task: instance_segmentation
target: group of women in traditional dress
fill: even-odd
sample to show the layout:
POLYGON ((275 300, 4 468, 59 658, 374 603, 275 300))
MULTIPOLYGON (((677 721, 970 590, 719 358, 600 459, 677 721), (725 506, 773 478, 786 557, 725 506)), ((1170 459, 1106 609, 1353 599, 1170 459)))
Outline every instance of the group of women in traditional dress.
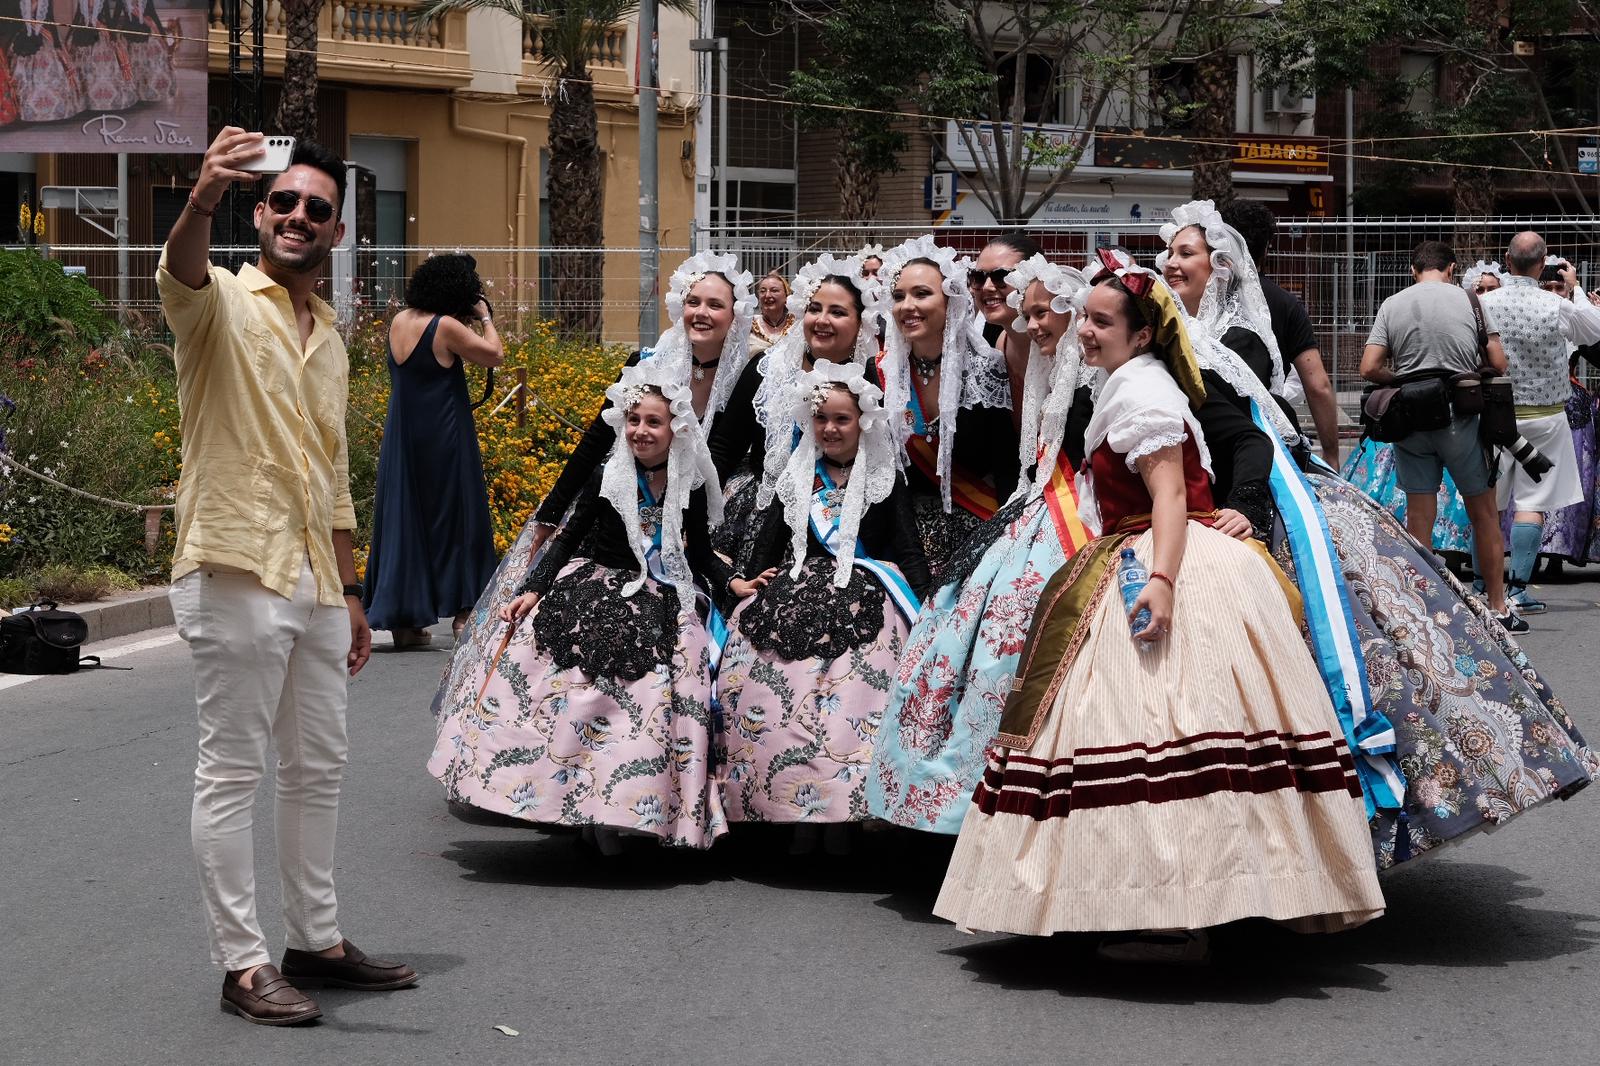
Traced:
POLYGON ((4 0, 0 8, 9 17, 0 26, 0 126, 18 122, 55 122, 88 113, 122 112, 144 103, 169 102, 177 91, 173 63, 174 34, 164 25, 153 0, 131 0, 81 0, 75 0, 69 24, 57 21, 54 0, 4 0))
MULTIPOLYGON (((1552 513, 1544 523, 1539 552, 1551 572, 1558 572, 1565 563, 1584 565, 1600 561, 1600 421, 1600 399, 1578 378, 1581 361, 1600 367, 1600 345, 1573 348, 1569 362, 1571 392, 1566 404, 1567 420, 1572 432, 1585 499, 1552 513)), ((1404 521, 1407 499, 1396 483, 1392 445, 1364 439, 1344 464, 1343 476, 1404 521)), ((1463 565, 1473 558, 1473 537, 1464 503, 1447 471, 1439 492, 1439 505, 1433 531, 1433 548, 1463 565)), ((1480 261, 1462 273, 1461 286, 1480 295, 1502 287, 1503 269, 1499 263, 1480 261)), ((1510 543, 1512 519, 1517 509, 1513 502, 1502 511, 1506 543, 1510 543)), ((1568 297, 1583 300, 1581 289, 1568 297)), ((1545 284, 1560 292, 1561 282, 1545 284)), ((1560 260, 1550 256, 1551 265, 1560 260)))
POLYGON ((1022 234, 1000 238, 971 261, 926 237, 803 266, 786 300, 796 324, 751 360, 752 280, 731 255, 697 254, 672 275, 667 333, 628 362, 551 495, 504 561, 469 624, 436 700, 439 735, 428 766, 453 801, 544 826, 575 826, 612 854, 632 835, 706 848, 738 822, 793 823, 797 848, 847 848, 852 822, 958 837, 935 912, 965 928, 1016 932, 1099 931, 1112 958, 1203 957, 1205 928, 1254 915, 1322 931, 1350 927, 1383 912, 1377 872, 1587 784, 1600 766, 1559 701, 1489 611, 1388 513, 1312 457, 1280 390, 1282 373, 1259 276, 1238 234, 1203 200, 1176 210, 1154 272, 1113 249, 1075 263, 1052 262, 1022 234), (1129 553, 1149 575, 1130 605, 1117 586, 1129 553))

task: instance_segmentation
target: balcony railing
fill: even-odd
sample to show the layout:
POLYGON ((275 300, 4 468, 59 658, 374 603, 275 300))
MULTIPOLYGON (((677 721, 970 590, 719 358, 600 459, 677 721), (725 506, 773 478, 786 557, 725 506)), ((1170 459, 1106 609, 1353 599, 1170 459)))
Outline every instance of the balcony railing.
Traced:
MULTIPOLYGON (((619 23, 607 26, 589 53, 586 63, 597 92, 607 94, 632 91, 628 79, 627 25, 619 23)), ((522 77, 525 90, 533 88, 530 82, 542 83, 553 74, 554 52, 549 39, 548 20, 536 19, 530 24, 524 23, 522 43, 522 77)))
MULTIPOLYGON (((416 15, 420 5, 412 0, 346 0, 325 3, 318 17, 319 67, 324 76, 348 82, 460 88, 472 81, 471 60, 465 41, 465 13, 456 12, 424 25, 416 15)), ((280 0, 267 0, 264 10, 265 62, 268 74, 282 75, 288 14, 280 0)), ((222 0, 209 0, 209 52, 212 69, 219 69, 226 59, 227 31, 222 0)), ((246 25, 257 0, 241 0, 246 25)))

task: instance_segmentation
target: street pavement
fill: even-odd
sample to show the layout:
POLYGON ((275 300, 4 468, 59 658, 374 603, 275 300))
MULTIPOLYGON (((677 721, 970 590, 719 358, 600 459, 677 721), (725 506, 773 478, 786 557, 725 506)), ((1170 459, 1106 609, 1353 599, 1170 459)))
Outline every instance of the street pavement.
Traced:
MULTIPOLYGON (((1410 1063, 1595 1062, 1600 969, 1599 788, 1386 875, 1387 916, 1347 935, 1300 937, 1264 923, 1239 923, 1216 934, 1211 966, 1177 970, 1098 964, 1090 937, 967 936, 929 915, 947 845, 895 833, 874 833, 851 859, 790 858, 779 835, 736 833, 708 855, 644 849, 607 861, 569 837, 456 821, 423 766, 434 737, 427 706, 448 653, 379 651, 350 690, 351 763, 346 777, 338 869, 343 931, 371 954, 407 959, 425 975, 419 988, 387 994, 319 992, 326 1020, 311 1029, 253 1028, 217 1009, 220 976, 210 969, 187 831, 196 733, 187 649, 166 630, 111 643, 127 672, 98 671, 22 683, 0 676, 0 1064, 166 1065, 277 1061, 306 1064, 541 1063, 1410 1063)), ((1595 640, 1600 570, 1543 588, 1552 607, 1524 642, 1591 738, 1600 738, 1595 640)), ((282 945, 268 786, 257 812, 260 907, 271 943, 282 945)))

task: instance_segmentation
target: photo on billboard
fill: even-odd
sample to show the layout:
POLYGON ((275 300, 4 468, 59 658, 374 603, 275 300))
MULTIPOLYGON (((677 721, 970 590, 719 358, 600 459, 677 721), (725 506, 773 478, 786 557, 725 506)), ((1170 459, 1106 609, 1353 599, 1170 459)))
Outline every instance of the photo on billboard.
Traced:
POLYGON ((206 142, 206 50, 208 7, 201 0, 0 0, 0 152, 201 152, 206 142))

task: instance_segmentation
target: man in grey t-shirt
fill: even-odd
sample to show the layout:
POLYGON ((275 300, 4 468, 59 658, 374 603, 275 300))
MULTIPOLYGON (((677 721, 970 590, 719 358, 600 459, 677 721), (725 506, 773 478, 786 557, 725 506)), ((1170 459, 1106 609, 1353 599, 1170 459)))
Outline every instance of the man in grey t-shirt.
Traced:
MULTIPOLYGON (((1487 350, 1480 354, 1477 321, 1469 295, 1454 282, 1455 254, 1444 242, 1426 241, 1418 246, 1412 256, 1413 286, 1384 300, 1363 351, 1360 370, 1363 379, 1386 386, 1405 376, 1431 370, 1466 372, 1477 370, 1485 358, 1496 371, 1505 373, 1506 359, 1493 321, 1486 314, 1487 350)), ((1504 545, 1490 473, 1479 435, 1479 417, 1454 418, 1447 428, 1412 433, 1394 444, 1396 481, 1407 497, 1406 527, 1421 544, 1431 547, 1439 491, 1445 469, 1450 472, 1471 520, 1478 573, 1482 575, 1492 611, 1513 631, 1525 630, 1528 624, 1508 611, 1503 570, 1504 545)))

